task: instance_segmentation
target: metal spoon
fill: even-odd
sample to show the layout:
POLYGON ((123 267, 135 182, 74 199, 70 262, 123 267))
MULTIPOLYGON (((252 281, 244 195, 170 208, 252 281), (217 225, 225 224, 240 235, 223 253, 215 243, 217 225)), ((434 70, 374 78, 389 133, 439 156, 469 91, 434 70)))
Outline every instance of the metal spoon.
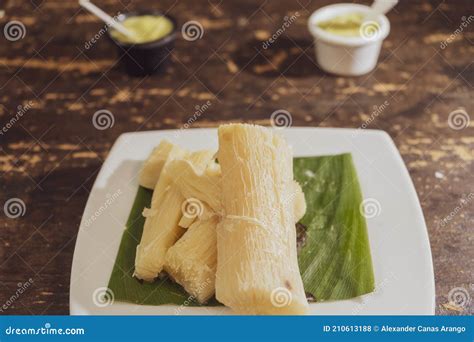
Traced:
POLYGON ((79 4, 83 7, 102 20, 109 26, 125 35, 131 39, 135 39, 135 33, 131 31, 119 22, 117 21, 91 2, 87 0, 79 0, 79 4))

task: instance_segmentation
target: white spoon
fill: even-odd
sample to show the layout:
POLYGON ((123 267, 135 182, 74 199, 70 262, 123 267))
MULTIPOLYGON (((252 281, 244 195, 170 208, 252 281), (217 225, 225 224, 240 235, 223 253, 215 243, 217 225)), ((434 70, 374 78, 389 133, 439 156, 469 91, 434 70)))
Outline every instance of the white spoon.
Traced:
POLYGON ((398 2, 398 0, 374 0, 374 1, 371 6, 371 10, 365 17, 363 21, 364 23, 370 21, 376 21, 377 17, 382 14, 385 14, 391 10, 398 2))
POLYGON ((131 31, 124 26, 95 5, 88 0, 79 0, 79 4, 83 7, 102 20, 109 26, 130 38, 133 39, 135 38, 135 33, 131 31))

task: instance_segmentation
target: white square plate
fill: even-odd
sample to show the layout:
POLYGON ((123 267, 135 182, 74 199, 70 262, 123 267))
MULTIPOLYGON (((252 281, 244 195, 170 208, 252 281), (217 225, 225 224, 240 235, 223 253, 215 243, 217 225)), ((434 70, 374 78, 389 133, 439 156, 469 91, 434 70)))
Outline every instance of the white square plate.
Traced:
MULTIPOLYGON (((341 301, 310 304, 311 313, 321 315, 419 315, 434 314, 435 296, 433 270, 430 246, 423 214, 413 185, 402 159, 390 137, 383 131, 321 128, 287 128, 280 130, 294 150, 294 156, 315 156, 350 152, 353 157, 365 199, 374 199, 377 204, 375 215, 367 220, 369 237, 374 268, 376 288, 375 292, 355 299, 341 301)), ((230 310, 226 308, 179 307, 174 305, 152 306, 130 304, 116 301, 112 303, 102 303, 96 299, 108 283, 128 216, 138 188, 137 175, 142 163, 157 144, 164 138, 192 150, 213 148, 217 149, 217 129, 189 129, 185 130, 153 131, 122 134, 115 143, 94 184, 84 212, 76 243, 71 275, 70 292, 70 314, 172 315, 177 314, 230 314, 230 310)))

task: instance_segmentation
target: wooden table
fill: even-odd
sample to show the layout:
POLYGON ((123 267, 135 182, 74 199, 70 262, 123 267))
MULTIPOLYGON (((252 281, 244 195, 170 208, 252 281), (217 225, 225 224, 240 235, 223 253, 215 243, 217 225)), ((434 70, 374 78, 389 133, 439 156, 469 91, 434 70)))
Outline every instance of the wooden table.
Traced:
MULTIPOLYGON (((1 309, 7 314, 68 314, 70 271, 77 231, 90 188, 114 140, 123 132, 180 128, 191 118, 199 106, 210 105, 190 127, 213 127, 225 122, 245 121, 268 125, 271 113, 279 109, 290 111, 294 126, 361 127, 386 130, 395 141, 410 172, 423 208, 429 232, 435 270, 437 314, 460 314, 448 304, 448 293, 452 288, 463 287, 473 295, 474 157, 474 129, 467 119, 473 119, 474 46, 474 17, 466 18, 472 5, 469 0, 452 2, 436 1, 403 1, 389 16, 393 30, 384 44, 377 69, 368 75, 355 78, 334 77, 323 73, 315 64, 312 40, 305 24, 310 13, 329 1, 212 1, 176 2, 164 0, 154 6, 175 16, 181 24, 191 20, 197 20, 204 28, 202 39, 187 41, 180 36, 171 55, 171 62, 163 75, 130 79, 118 66, 114 50, 98 20, 77 6, 77 1, 6 1, 2 28, 14 19, 21 23, 19 36, 0 37, 0 116, 3 129, 0 135, 1 205, 16 197, 25 204, 24 215, 14 219, 0 214, 0 303, 9 304, 1 309), (93 116, 100 109, 113 113, 114 123, 109 129, 99 130, 93 126, 93 116), (262 44, 297 12, 297 19, 265 50, 262 44), (386 100, 388 104, 380 114, 374 115, 374 106, 381 106, 386 100), (30 282, 34 281, 18 296, 18 289, 30 282)), ((148 1, 105 0, 96 2, 111 14, 149 7, 148 1)))

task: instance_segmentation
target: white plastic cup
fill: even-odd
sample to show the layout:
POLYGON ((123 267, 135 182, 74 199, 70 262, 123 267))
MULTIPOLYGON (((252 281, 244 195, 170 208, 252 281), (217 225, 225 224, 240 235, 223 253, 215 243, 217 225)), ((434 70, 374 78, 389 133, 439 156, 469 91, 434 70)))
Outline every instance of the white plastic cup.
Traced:
POLYGON ((358 4, 341 3, 323 7, 313 12, 308 21, 308 27, 315 40, 315 45, 316 59, 320 67, 325 71, 333 74, 345 76, 359 76, 367 73, 373 70, 377 63, 383 41, 388 35, 390 31, 390 23, 385 15, 380 15, 372 22, 364 23, 359 36, 349 37, 338 35, 325 31, 317 25, 320 22, 332 19, 337 16, 352 13, 358 13, 365 14, 370 12, 370 7, 358 4))

